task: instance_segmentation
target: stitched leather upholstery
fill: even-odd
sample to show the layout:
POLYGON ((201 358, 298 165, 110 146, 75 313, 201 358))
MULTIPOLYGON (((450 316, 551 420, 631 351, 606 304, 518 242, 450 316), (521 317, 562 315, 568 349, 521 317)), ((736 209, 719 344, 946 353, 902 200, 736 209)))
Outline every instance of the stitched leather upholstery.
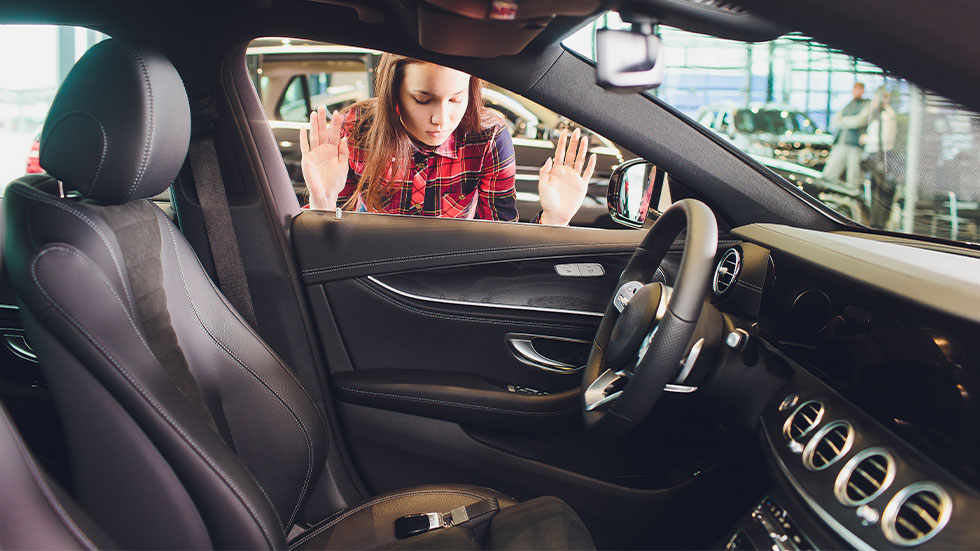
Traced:
MULTIPOLYGON (((67 434, 77 501, 121 548, 286 548, 286 538, 324 464, 327 428, 320 412, 291 371, 235 311, 207 276, 190 246, 166 216, 148 201, 125 203, 130 199, 152 196, 169 185, 187 151, 189 129, 186 96, 175 70, 163 56, 108 40, 90 50, 74 68, 56 97, 42 142, 42 163, 83 198, 58 196, 58 182, 48 175, 30 175, 10 184, 5 191, 6 261, 20 304, 24 325, 53 391, 67 434), (70 132, 95 143, 69 149, 70 132), (99 78, 126 85, 92 88, 99 78)), ((299 542, 308 546, 372 548, 391 542, 394 518, 414 513, 446 510, 494 495, 506 506, 514 501, 483 488, 448 486, 410 489, 337 514, 299 542)))
MULTIPOLYGON (((35 345, 66 425, 78 500, 121 546, 280 548, 323 464, 326 442, 323 418, 300 384, 279 358, 245 323, 211 283, 190 247, 170 221, 153 204, 113 206, 59 197, 54 179, 36 175, 11 184, 6 190, 7 251, 11 280, 17 290, 28 336, 35 345), (172 328, 176 339, 166 356, 158 358, 150 345, 161 327, 172 328), (143 242, 117 237, 109 221, 127 219, 125 232, 144 234, 143 242), (176 383, 180 367, 159 362, 180 363, 198 392, 181 392, 176 383), (133 257, 146 254, 143 249, 152 249, 156 273, 133 257), (142 319, 140 311, 160 314, 163 319, 142 319), (151 279, 162 293, 142 287, 151 279), (148 300, 153 308, 137 308, 148 300)), ((126 160, 106 158, 91 196, 111 202, 133 195, 153 195, 172 180, 187 149, 189 130, 186 95, 174 69, 164 57, 108 40, 86 54, 63 85, 48 118, 56 123, 64 112, 95 111, 117 93, 119 111, 102 125, 121 142, 141 142, 145 133, 169 136, 155 141, 168 151, 128 151, 126 160), (130 126, 114 121, 140 120, 153 97, 159 106, 161 96, 176 96, 184 101, 171 119, 158 110, 150 121, 130 126), (108 87, 93 96, 91 79, 109 76, 122 82, 148 79, 143 87, 108 87)), ((73 151, 60 158, 56 148, 47 158, 62 170, 57 175, 68 183, 81 153, 73 151)))
POLYGON ((63 182, 67 190, 76 190, 105 204, 119 204, 132 200, 152 197, 167 189, 183 164, 190 132, 190 115, 183 84, 177 72, 164 56, 146 49, 131 48, 118 41, 105 41, 94 46, 80 59, 59 90, 44 124, 40 141, 40 161, 45 170, 63 182))

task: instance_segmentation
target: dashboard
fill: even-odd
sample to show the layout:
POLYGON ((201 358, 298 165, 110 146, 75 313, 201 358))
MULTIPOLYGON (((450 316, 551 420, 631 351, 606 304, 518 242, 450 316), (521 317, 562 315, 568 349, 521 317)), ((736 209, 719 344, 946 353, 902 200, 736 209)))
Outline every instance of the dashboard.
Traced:
POLYGON ((976 547, 980 476, 980 299, 980 259, 876 240, 877 236, 820 233, 788 227, 761 224, 739 228, 734 233, 746 241, 721 253, 713 284, 716 306, 730 315, 751 339, 765 369, 779 373, 788 383, 762 412, 760 436, 774 480, 772 487, 721 544, 728 549, 886 548, 943 549, 976 547))

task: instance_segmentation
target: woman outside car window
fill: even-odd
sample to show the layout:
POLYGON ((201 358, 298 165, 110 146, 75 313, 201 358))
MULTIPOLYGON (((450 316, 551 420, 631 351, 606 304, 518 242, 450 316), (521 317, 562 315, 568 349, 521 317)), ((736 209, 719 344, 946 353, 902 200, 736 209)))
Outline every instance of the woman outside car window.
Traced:
MULTIPOLYGON (((463 72, 406 57, 384 53, 376 71, 377 97, 358 103, 326 120, 326 111, 322 106, 311 114, 309 140, 305 129, 300 130, 303 176, 310 194, 310 208, 331 210, 338 207, 384 213, 516 221, 515 160, 511 136, 503 121, 484 108, 481 95, 482 81, 463 72)), ((554 155, 539 170, 539 191, 542 209, 535 221, 545 224, 567 225, 582 204, 597 159, 593 153, 586 163, 588 139, 575 130, 569 139, 567 131, 561 133, 554 155)))

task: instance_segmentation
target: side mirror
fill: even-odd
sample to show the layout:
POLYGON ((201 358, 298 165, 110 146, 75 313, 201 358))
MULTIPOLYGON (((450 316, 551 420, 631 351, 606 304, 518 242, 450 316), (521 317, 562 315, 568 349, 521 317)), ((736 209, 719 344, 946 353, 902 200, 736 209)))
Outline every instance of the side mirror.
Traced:
POLYGON ((646 221, 651 205, 651 199, 657 197, 657 202, 653 204, 654 209, 659 205, 664 189, 665 172, 643 159, 637 158, 623 163, 616 167, 611 174, 607 190, 607 206, 613 221, 632 228, 641 228, 646 221))

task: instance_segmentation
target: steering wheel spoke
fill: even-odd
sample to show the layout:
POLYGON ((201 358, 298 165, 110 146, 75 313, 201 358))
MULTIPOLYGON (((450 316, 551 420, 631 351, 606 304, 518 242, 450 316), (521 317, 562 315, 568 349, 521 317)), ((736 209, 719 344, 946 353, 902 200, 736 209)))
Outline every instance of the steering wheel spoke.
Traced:
POLYGON ((592 411, 604 405, 611 403, 620 397, 627 382, 632 375, 630 371, 615 371, 608 369, 595 380, 585 392, 585 397, 586 403, 585 407, 586 411, 592 411))
POLYGON ((705 299, 717 249, 717 225, 714 215, 706 205, 693 199, 685 199, 674 204, 660 216, 628 263, 597 333, 592 353, 583 372, 582 405, 586 428, 596 435, 607 439, 621 437, 646 417, 663 392, 692 392, 697 388, 684 384, 697 360, 703 340, 688 348, 705 299), (661 263, 679 234, 686 229, 686 235, 680 269, 672 289, 659 282, 641 284, 654 280, 661 263))

